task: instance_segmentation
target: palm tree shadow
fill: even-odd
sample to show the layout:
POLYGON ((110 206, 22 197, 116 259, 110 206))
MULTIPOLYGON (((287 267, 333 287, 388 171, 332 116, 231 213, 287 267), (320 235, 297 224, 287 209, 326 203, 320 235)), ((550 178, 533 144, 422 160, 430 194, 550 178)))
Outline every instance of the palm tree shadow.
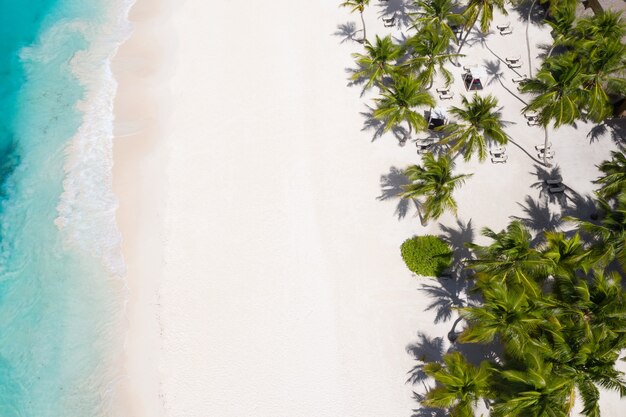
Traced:
POLYGON ((410 417, 445 417, 448 415, 446 411, 442 409, 438 409, 425 406, 421 405, 421 403, 425 398, 425 394, 421 394, 414 391, 412 396, 414 400, 420 404, 419 408, 413 409, 413 413, 410 417))
POLYGON ((525 204, 518 203, 522 208, 526 217, 510 216, 510 218, 518 220, 522 222, 522 224, 535 233, 533 244, 536 245, 540 243, 543 239, 543 231, 553 231, 560 230, 562 223, 562 214, 551 210, 547 203, 535 200, 529 194, 525 198, 525 204))
POLYGON ((449 227, 442 224, 438 225, 443 233, 440 237, 450 245, 453 251, 453 260, 450 272, 452 276, 465 280, 467 272, 464 267, 464 262, 472 257, 472 253, 467 246, 468 243, 473 243, 475 238, 475 233, 471 219, 466 223, 464 224, 462 220, 458 219, 456 221, 456 228, 449 227))
POLYGON ((442 337, 429 338, 425 333, 418 332, 418 341, 411 344, 406 347, 406 352, 412 356, 414 360, 419 362, 408 372, 409 376, 406 381, 407 384, 415 384, 418 382, 426 380, 429 377, 423 372, 423 367, 427 362, 441 361, 444 353, 444 342, 442 337))
POLYGON ((582 195, 576 194, 570 204, 563 207, 562 212, 562 217, 572 217, 589 221, 593 223, 600 224, 600 217, 598 208, 594 197, 590 195, 582 195))
MULTIPOLYGON (((385 132, 386 128, 386 124, 382 120, 376 119, 373 115, 374 109, 368 106, 366 106, 368 110, 360 113, 365 119, 363 127, 360 131, 373 131, 372 142, 381 137, 385 132)), ((408 132, 404 127, 400 126, 396 126, 389 129, 399 142, 401 145, 407 136, 408 132)))
POLYGON ((409 199, 402 198, 398 195, 404 191, 404 186, 409 184, 410 182, 404 173, 404 171, 396 167, 392 166, 388 174, 382 175, 380 178, 382 192, 376 199, 380 201, 384 201, 393 198, 399 198, 398 203, 396 207, 395 212, 399 220, 403 218, 407 215, 409 207, 409 199))
POLYGON ((495 341, 488 344, 464 343, 455 343, 449 350, 449 352, 455 351, 461 353, 467 360, 470 363, 477 366, 483 361, 487 360, 487 361, 499 363, 500 362, 504 352, 500 344, 495 341))
POLYGON ((538 0, 537 0, 533 6, 533 0, 524 0, 524 1, 512 3, 512 8, 518 12, 522 22, 528 22, 529 16, 529 11, 531 11, 531 6, 533 7, 530 16, 530 22, 536 25, 540 25, 544 22, 546 14, 546 7, 538 0))
POLYGON ((590 142, 591 143, 599 141, 601 137, 605 136, 608 132, 616 146, 622 150, 626 147, 626 119, 614 118, 616 119, 608 119, 603 122, 592 127, 587 136, 590 142))
POLYGON ((422 283, 420 290, 425 293, 433 300, 423 311, 436 311, 434 322, 436 324, 448 321, 452 318, 452 313, 454 309, 466 306, 466 301, 460 298, 467 286, 467 281, 450 277, 441 277, 434 280, 437 284, 430 284, 422 283))
POLYGON ((413 0, 389 0, 384 2, 380 2, 378 6, 380 10, 377 14, 381 17, 386 17, 395 16, 395 26, 400 28, 405 27, 407 28, 413 23, 409 13, 416 10, 413 0))
POLYGON ((350 41, 356 41, 356 37, 357 33, 363 31, 357 28, 356 22, 352 21, 351 21, 337 25, 337 29, 332 35, 340 38, 340 44, 350 41))
POLYGON ((493 82, 498 81, 501 86, 510 94, 525 105, 529 104, 512 90, 503 83, 502 79, 504 72, 501 65, 504 61, 505 65, 507 63, 498 56, 496 56, 498 60, 491 60, 493 61, 485 60, 483 61, 485 69, 487 74, 490 78, 487 83, 487 85, 491 85, 493 82))

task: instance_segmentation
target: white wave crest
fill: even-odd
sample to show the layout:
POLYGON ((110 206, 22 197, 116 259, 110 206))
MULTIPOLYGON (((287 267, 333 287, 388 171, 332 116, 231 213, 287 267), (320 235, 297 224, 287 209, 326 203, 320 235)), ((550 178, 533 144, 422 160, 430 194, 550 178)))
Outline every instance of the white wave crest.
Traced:
POLYGON ((54 223, 65 233, 67 244, 90 253, 101 260, 104 265, 113 275, 121 277, 126 273, 121 248, 121 236, 116 223, 117 200, 112 190, 113 147, 113 103, 117 87, 111 68, 111 60, 119 47, 131 34, 132 27, 127 14, 135 0, 119 0, 110 3, 106 24, 96 25, 81 21, 60 22, 51 31, 80 31, 89 43, 89 48, 76 53, 71 61, 72 71, 85 89, 85 96, 75 106, 82 115, 81 126, 68 145, 66 151, 64 189, 57 207, 58 216, 54 223))

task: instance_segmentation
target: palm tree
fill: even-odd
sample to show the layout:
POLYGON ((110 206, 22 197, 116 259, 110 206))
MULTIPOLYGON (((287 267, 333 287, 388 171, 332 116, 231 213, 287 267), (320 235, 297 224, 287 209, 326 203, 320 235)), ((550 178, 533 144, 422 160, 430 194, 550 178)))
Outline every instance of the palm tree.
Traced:
POLYGON ((455 0, 419 0, 414 2, 419 11, 412 13, 415 17, 413 26, 420 29, 428 27, 434 29, 436 33, 441 34, 453 40, 458 43, 456 36, 450 25, 457 26, 462 24, 464 18, 459 14, 453 12, 457 8, 458 4, 455 0))
POLYGON ((471 269, 477 272, 476 277, 486 283, 495 282, 504 282, 512 288, 518 287, 523 288, 526 293, 537 296, 540 292, 536 281, 547 277, 550 263, 543 257, 539 251, 532 246, 532 236, 526 227, 520 221, 516 220, 510 223, 505 230, 498 233, 486 227, 481 230, 481 234, 493 240, 489 246, 482 246, 468 242, 467 247, 473 251, 475 259, 466 261, 466 265, 471 269))
POLYGON ((544 258, 550 261, 548 274, 553 276, 556 280, 554 291, 558 290, 559 279, 563 278, 569 283, 575 275, 577 270, 581 270, 586 273, 590 270, 589 253, 586 249, 578 233, 576 233, 568 239, 563 232, 557 232, 545 231, 544 234, 546 240, 546 244, 541 253, 544 258))
POLYGON ((562 7, 556 9, 551 20, 546 20, 546 22, 552 29, 552 35, 554 38, 553 44, 548 51, 547 58, 550 58, 555 48, 561 45, 568 45, 573 43, 572 32, 574 28, 575 14, 575 5, 567 5, 567 4, 562 7))
POLYGON ((580 19, 577 24, 575 30, 575 35, 581 39, 593 41, 603 39, 621 40, 626 34, 626 23, 621 16, 621 12, 617 12, 610 10, 603 11, 603 13, 580 19))
POLYGON ((428 376, 433 377, 439 385, 435 388, 428 391, 422 403, 427 406, 450 410, 450 415, 454 417, 474 417, 473 409, 480 398, 486 396, 489 391, 489 379, 492 369, 490 364, 486 361, 481 362, 480 366, 476 367, 465 360, 461 353, 453 352, 443 356, 443 364, 436 362, 427 363, 423 369, 428 376))
POLYGON ((465 10, 462 15, 466 23, 465 27, 467 30, 466 34, 462 41, 457 53, 459 53, 472 29, 480 17, 480 30, 485 33, 489 31, 490 25, 493 19, 493 11, 495 6, 498 10, 505 15, 508 15, 507 11, 504 6, 506 0, 469 0, 465 10))
POLYGON ((436 158, 430 153, 423 155, 423 166, 414 165, 409 167, 405 170, 405 174, 411 182, 402 188, 405 190, 401 193, 401 198, 415 199, 423 197, 425 201, 421 204, 422 210, 421 218, 424 225, 429 219, 437 219, 446 211, 451 211, 456 217, 457 211, 457 205, 452 195, 454 190, 462 185, 471 174, 452 175, 454 164, 449 157, 443 156, 436 158))
POLYGON ((610 39, 612 40, 601 39, 593 42, 587 46, 579 48, 580 51, 589 51, 581 59, 584 76, 583 88, 588 92, 587 107, 588 115, 593 121, 600 122, 610 115, 613 109, 608 96, 610 92, 626 93, 626 80, 623 75, 626 68, 626 46, 620 40, 610 39))
POLYGON ((392 63, 398 59, 402 53, 401 48, 393 43, 392 39, 389 35, 381 39, 377 34, 375 45, 373 45, 368 41, 365 42, 365 46, 366 54, 355 53, 353 55, 360 70, 353 74, 352 79, 355 80, 362 78, 368 78, 366 89, 377 83, 381 83, 384 76, 388 76, 394 73, 394 67, 392 63))
POLYGON ((614 197, 622 193, 626 193, 626 155, 619 151, 613 151, 611 154, 611 160, 604 161, 597 167, 605 174, 593 182, 596 184, 600 184, 602 186, 595 192, 598 196, 606 200, 614 197))
POLYGON ((595 239, 593 246, 592 244, 591 256, 599 267, 604 267, 616 259, 621 264, 623 268, 626 268, 626 193, 622 193, 617 196, 614 208, 605 199, 598 199, 599 208, 604 212, 604 216, 599 225, 580 219, 569 217, 566 220, 574 221, 579 225, 580 229, 589 234, 595 239))
POLYGON ((626 395, 626 383, 623 379, 623 374, 616 369, 615 365, 626 342, 624 331, 626 327, 626 298, 620 284, 620 276, 616 273, 605 275, 596 273, 591 284, 585 279, 571 279, 568 286, 564 279, 559 291, 554 292, 555 297, 546 298, 545 307, 554 322, 560 326, 560 332, 553 334, 553 348, 548 353, 547 360, 555 364, 554 373, 575 382, 584 404, 583 413, 588 416, 599 417, 599 392, 596 385, 619 391, 621 395, 626 395))
POLYGON ((363 12, 366 6, 368 6, 370 0, 347 0, 340 4, 344 7, 350 7, 352 12, 358 11, 362 22, 363 32, 363 37, 362 42, 366 41, 366 29, 364 20, 363 16, 363 12))
POLYGON ((554 365, 546 362, 535 352, 529 352, 523 362, 527 367, 522 370, 507 369, 499 372, 501 379, 498 389, 500 394, 494 407, 492 416, 497 417, 523 416, 528 417, 568 417, 572 405, 571 398, 574 384, 571 380, 556 375, 553 371, 554 365))
POLYGON ((508 288, 503 282, 493 282, 488 285, 479 286, 484 301, 482 306, 461 308, 461 316, 467 321, 468 326, 459 337, 459 341, 466 343, 491 343, 498 335, 508 352, 517 357, 521 356, 531 345, 536 349, 537 345, 534 340, 537 336, 537 330, 544 320, 541 311, 521 288, 508 288))
MULTIPOLYGON (((538 113, 538 120, 544 129, 545 149, 548 145, 548 126, 552 121, 555 129, 564 124, 572 124, 582 116, 580 110, 585 104, 585 93, 581 87, 583 82, 580 62, 576 62, 573 56, 569 54, 562 57, 554 57, 546 60, 534 79, 523 81, 520 88, 522 92, 536 94, 528 105, 523 108, 524 112, 533 111, 538 113)), ((544 152, 544 165, 547 165, 546 157, 544 152)))
POLYGON ((470 102, 465 95, 462 99, 463 107, 452 107, 449 112, 458 118, 459 122, 445 126, 444 130, 449 134, 441 143, 453 143, 450 152, 455 153, 463 150, 463 154, 466 161, 470 159, 473 153, 477 152, 480 161, 486 160, 487 154, 487 139, 492 140, 500 144, 506 144, 508 141, 508 136, 503 130, 503 125, 500 114, 497 110, 498 103, 496 98, 491 95, 484 97, 474 94, 470 102))
POLYGON ((435 102, 431 94, 423 90, 420 83, 410 76, 406 77, 394 74, 392 86, 389 88, 385 87, 381 98, 376 99, 377 106, 372 115, 377 119, 385 122, 385 132, 400 125, 402 122, 406 121, 408 125, 408 132, 405 137, 404 141, 411 135, 413 129, 418 130, 426 129, 428 123, 422 114, 421 114, 414 109, 421 106, 434 107, 435 102))
POLYGON ((419 70, 419 74, 417 78, 427 90, 431 88, 435 77, 439 71, 444 78, 447 86, 452 82, 453 77, 450 71, 445 68, 445 62, 455 57, 461 56, 460 54, 448 53, 449 45, 449 38, 440 36, 438 32, 431 27, 427 26, 406 41, 405 45, 411 52, 412 57, 408 60, 407 65, 414 70, 419 70))

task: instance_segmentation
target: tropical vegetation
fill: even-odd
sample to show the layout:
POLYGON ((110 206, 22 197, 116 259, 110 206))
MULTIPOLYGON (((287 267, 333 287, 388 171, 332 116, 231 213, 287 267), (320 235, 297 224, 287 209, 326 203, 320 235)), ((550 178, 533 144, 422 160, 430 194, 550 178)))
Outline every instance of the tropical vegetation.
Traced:
POLYGON ((401 246, 401 255, 409 270, 418 275, 424 276, 437 277, 451 265, 453 252, 449 245, 440 238, 432 235, 416 236, 405 241, 401 246))
MULTIPOLYGON (((492 417, 570 417, 576 402, 582 403, 582 415, 600 417, 600 389, 611 390, 626 397, 626 377, 615 367, 626 344, 626 294, 620 281, 626 270, 626 155, 618 150, 598 166, 601 176, 595 180, 595 211, 591 217, 563 217, 569 230, 537 232, 521 220, 512 220, 503 230, 481 229, 484 244, 466 244, 471 256, 459 265, 471 288, 468 304, 458 309, 461 326, 454 349, 437 360, 423 363, 422 371, 431 383, 421 401, 423 406, 441 409, 453 417, 473 417, 481 403, 492 417), (482 344, 483 361, 464 355, 463 344, 482 344)), ((406 130, 405 141, 415 132, 428 130, 428 122, 420 108, 434 107, 435 101, 429 92, 435 78, 442 78, 447 86, 453 78, 447 63, 453 63, 474 28, 486 33, 492 24, 494 9, 506 14, 505 0, 469 0, 461 5, 454 0, 417 0, 408 35, 399 39, 388 36, 364 42, 364 53, 354 54, 358 67, 351 79, 364 81, 366 89, 375 90, 373 117, 385 131, 406 130), (465 33, 455 54, 459 27, 465 33)), ((611 115, 616 95, 626 96, 626 47, 623 42, 626 31, 626 22, 620 14, 610 11, 576 20, 574 0, 541 0, 537 3, 549 3, 546 22, 552 29, 553 40, 536 74, 520 84, 520 91, 532 95, 522 111, 535 114, 545 133, 544 149, 548 148, 549 130, 583 121, 601 122, 611 115)), ((421 161, 404 169, 407 183, 402 186, 399 197, 415 202, 423 224, 440 218, 446 212, 457 215, 456 192, 472 174, 456 174, 454 157, 486 159, 490 143, 504 145, 509 141, 496 97, 472 95, 450 109, 453 122, 438 129, 443 138, 437 145, 421 156, 421 161)), ((450 267, 453 255, 448 245, 436 236, 416 236, 402 243, 401 254, 408 268, 418 275, 437 276, 450 267)), ((367 2, 352 1, 350 7, 361 14, 367 2)))

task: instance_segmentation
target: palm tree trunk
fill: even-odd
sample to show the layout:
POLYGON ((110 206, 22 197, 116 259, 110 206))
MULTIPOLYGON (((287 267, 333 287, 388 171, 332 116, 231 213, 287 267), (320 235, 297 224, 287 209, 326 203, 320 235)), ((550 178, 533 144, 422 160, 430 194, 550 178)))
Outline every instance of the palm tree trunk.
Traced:
POLYGON ((361 9, 360 13, 360 17, 362 21, 363 33, 363 41, 367 40, 366 39, 366 28, 363 15, 363 11, 361 9))
POLYGON ((468 30, 462 40, 457 51, 457 54, 459 54, 467 39, 476 22, 477 18, 475 18, 472 22, 472 24, 470 25, 468 30))
POLYGON ((528 12, 526 30, 526 37, 527 49, 528 57, 529 73, 529 77, 532 78, 533 77, 532 72, 531 56, 530 47, 529 35, 528 35, 530 23, 531 15, 536 2, 536 0, 533 0, 528 12))
POLYGON ((543 160, 544 166, 547 166, 547 156, 546 151, 547 153, 548 139, 548 133, 547 126, 548 125, 544 126, 544 141, 543 156, 543 160))

